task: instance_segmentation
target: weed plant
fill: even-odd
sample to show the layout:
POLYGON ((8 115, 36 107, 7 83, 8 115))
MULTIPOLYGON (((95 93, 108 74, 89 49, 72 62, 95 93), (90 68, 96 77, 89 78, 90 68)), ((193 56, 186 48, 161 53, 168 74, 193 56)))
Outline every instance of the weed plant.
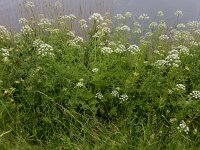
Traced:
MULTIPOLYGON (((0 149, 17 149, 21 150, 36 149, 63 149, 72 150, 79 149, 92 150, 99 149, 106 150, 137 149, 152 150, 159 149, 180 150, 199 149, 200 145, 200 44, 200 22, 196 21, 181 24, 182 11, 176 11, 174 17, 177 21, 172 26, 163 20, 164 13, 159 10, 156 23, 146 13, 136 18, 129 12, 112 17, 109 13, 103 14, 95 13, 90 16, 88 20, 77 20, 75 15, 71 14, 49 18, 45 14, 33 15, 35 4, 31 2, 26 2, 25 7, 33 17, 19 19, 21 30, 16 33, 10 32, 5 26, 0 26, 0 143, 0 149), (143 22, 149 24, 149 28, 142 27, 143 22)), ((61 5, 57 2, 56 7, 61 5)))

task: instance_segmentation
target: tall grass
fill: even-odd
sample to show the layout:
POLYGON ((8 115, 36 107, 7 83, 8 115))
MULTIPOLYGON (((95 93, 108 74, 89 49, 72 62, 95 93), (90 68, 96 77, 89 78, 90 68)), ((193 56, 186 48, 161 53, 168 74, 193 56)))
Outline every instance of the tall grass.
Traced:
POLYGON ((62 6, 58 9, 59 3, 48 12, 39 15, 34 11, 38 8, 32 2, 25 2, 26 16, 20 19, 21 30, 16 33, 12 33, 4 27, 0 25, 0 45, 1 51, 0 62, 0 149, 99 149, 198 149, 200 145, 199 123, 200 115, 199 111, 200 105, 200 61, 200 45, 200 23, 196 21, 183 24, 179 20, 182 15, 182 11, 177 11, 174 16, 178 20, 174 26, 170 26, 162 19, 163 13, 159 11, 158 16, 159 21, 155 22, 146 14, 136 17, 129 12, 113 16, 108 13, 103 14, 95 13, 85 20, 81 20, 71 13, 65 15, 62 6), (142 22, 149 23, 149 28, 141 26, 142 22))

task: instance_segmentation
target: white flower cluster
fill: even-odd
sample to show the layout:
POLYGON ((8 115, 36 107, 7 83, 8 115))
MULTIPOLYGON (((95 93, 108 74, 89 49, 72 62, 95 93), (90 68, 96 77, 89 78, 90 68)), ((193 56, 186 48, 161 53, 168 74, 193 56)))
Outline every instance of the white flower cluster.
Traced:
POLYGON ((33 47, 39 48, 40 46, 40 45, 44 44, 44 41, 40 40, 41 39, 36 39, 33 43, 33 47))
POLYGON ((151 32, 146 32, 145 37, 146 38, 154 36, 153 35, 153 33, 151 32))
POLYGON ((131 18, 132 17, 132 13, 131 12, 127 12, 124 14, 125 18, 131 18))
POLYGON ((38 22, 38 26, 41 26, 43 28, 51 26, 52 23, 51 22, 48 18, 41 18, 39 24, 38 22))
POLYGON ((96 94, 95 98, 100 99, 104 98, 103 97, 102 93, 100 92, 96 93, 96 94))
POLYGON ((181 91, 185 91, 186 89, 185 85, 181 84, 177 84, 176 87, 176 89, 181 91))
POLYGON ((182 17, 183 16, 183 12, 179 10, 178 10, 173 14, 177 17, 182 17))
POLYGON ((120 54, 126 52, 130 52, 132 54, 136 54, 140 52, 140 48, 136 45, 131 45, 127 48, 126 49, 125 45, 121 44, 116 44, 116 43, 112 41, 108 43, 109 47, 105 47, 101 48, 101 52, 104 54, 109 54, 113 53, 120 54))
POLYGON ((179 67, 179 63, 181 63, 179 55, 179 52, 177 50, 173 50, 169 52, 169 55, 164 59, 168 62, 167 65, 170 66, 179 67))
POLYGON ((106 35, 107 34, 111 32, 111 29, 108 27, 103 27, 102 29, 102 33, 103 31, 106 35))
POLYGON ((157 14, 157 16, 161 17, 165 15, 164 14, 163 11, 158 11, 157 14))
POLYGON ((60 21, 59 19, 60 23, 63 23, 67 20, 74 21, 77 17, 73 14, 69 14, 71 15, 66 15, 60 16, 60 21))
POLYGON ((92 71, 94 73, 96 73, 100 70, 97 68, 93 68, 92 71))
POLYGON ((158 67, 158 68, 162 67, 167 66, 179 67, 180 62, 181 63, 179 55, 179 52, 177 50, 174 50, 170 51, 168 56, 163 60, 157 60, 154 65, 158 67))
POLYGON ((80 25, 82 29, 84 29, 88 27, 87 22, 85 19, 81 19, 79 22, 80 25))
POLYGON ((101 14, 97 13, 95 13, 89 17, 89 20, 93 20, 98 23, 101 21, 105 20, 104 19, 101 14))
POLYGON ((1 41, 5 40, 9 40, 11 37, 11 33, 7 30, 5 26, 0 26, 0 40, 3 40, 1 41))
POLYGON ((156 22, 151 22, 149 25, 150 30, 151 29, 155 29, 158 25, 158 23, 156 22))
POLYGON ((28 25, 24 25, 21 30, 22 34, 25 35, 31 35, 33 33, 33 29, 28 25))
POLYGON ((124 14, 117 14, 115 17, 116 19, 121 20, 125 19, 130 18, 132 17, 132 13, 131 12, 127 12, 123 15, 124 14))
POLYGON ((75 20, 76 18, 77 17, 73 14, 71 14, 67 17, 71 20, 75 20))
POLYGON ((183 30, 185 31, 179 31, 175 29, 173 29, 170 31, 173 36, 172 35, 173 40, 178 41, 183 41, 188 42, 195 41, 195 39, 192 34, 188 31, 183 30))
POLYGON ((101 52, 104 54, 109 54, 113 52, 113 50, 109 47, 103 47, 102 49, 101 47, 101 52))
POLYGON ((83 81, 85 81, 81 78, 77 84, 76 85, 77 88, 82 88, 84 85, 83 81))
POLYGON ((138 18, 140 20, 147 20, 151 18, 146 14, 145 13, 141 14, 138 18))
POLYGON ((159 35, 159 39, 163 41, 170 39, 169 38, 169 36, 164 34, 163 33, 160 37, 159 35))
POLYGON ((181 23, 179 23, 176 27, 179 29, 187 27, 184 25, 186 24, 181 23))
POLYGON ((200 36, 200 29, 198 29, 194 31, 195 33, 196 34, 200 36))
POLYGON ((37 48, 37 52, 38 56, 42 57, 47 56, 52 57, 56 56, 54 54, 54 50, 52 46, 48 44, 47 44, 41 40, 40 39, 36 39, 33 43, 33 47, 37 48))
POLYGON ((76 48, 80 48, 80 46, 81 48, 80 43, 84 43, 82 42, 84 41, 82 37, 78 36, 76 37, 72 40, 69 40, 68 42, 69 46, 75 47, 76 48))
POLYGON ((188 55, 190 54, 190 49, 188 47, 181 45, 176 48, 180 51, 178 52, 188 55))
POLYGON ((200 91, 192 91, 190 94, 191 97, 196 99, 200 99, 200 91))
POLYGON ((127 50, 133 54, 139 53, 140 52, 140 48, 136 45, 130 45, 128 49, 127 50))
POLYGON ((126 48, 123 44, 119 44, 115 50, 113 52, 120 54, 124 52, 126 52, 126 48))
POLYGON ((122 94, 121 96, 119 92, 120 88, 118 87, 114 89, 111 93, 112 96, 116 98, 120 98, 118 99, 122 101, 119 102, 122 103, 128 100, 129 98, 127 94, 122 94))
POLYGON ((125 17, 121 14, 117 14, 115 17, 116 19, 121 20, 125 19, 125 17))
POLYGON ((9 49, 6 49, 2 48, 1 50, 3 58, 3 62, 8 62, 9 61, 9 57, 10 53, 9 54, 9 49))
POLYGON ((131 30, 129 26, 125 25, 121 25, 118 27, 116 27, 116 31, 118 32, 121 31, 125 31, 129 32, 131 30))
POLYGON ((35 4, 31 1, 27 1, 25 4, 25 8, 34 8, 35 6, 35 4))
POLYGON ((180 129, 184 130, 184 131, 187 135, 189 132, 189 128, 183 119, 177 128, 179 131, 180 129))
POLYGON ((122 96, 121 94, 119 98, 121 101, 121 103, 127 101, 129 99, 128 95, 124 94, 122 96))
POLYGON ((96 29, 98 30, 96 32, 93 36, 93 38, 102 38, 108 35, 111 31, 110 26, 109 28, 109 23, 105 22, 106 20, 105 21, 98 25, 97 25, 96 29))
POLYGON ((23 25, 27 25, 28 24, 28 20, 25 18, 20 18, 19 21, 19 23, 23 25))
POLYGON ((111 94, 113 97, 119 97, 119 93, 117 89, 116 89, 112 91, 111 94))
POLYGON ((158 28, 161 29, 166 29, 167 27, 167 25, 165 21, 160 21, 158 25, 158 28))
POLYGON ((200 26, 200 22, 198 21, 190 21, 192 22, 188 22, 187 25, 188 27, 194 30, 198 29, 200 26))
POLYGON ((133 23, 134 31, 133 32, 137 34, 140 34, 142 32, 140 28, 141 28, 141 24, 140 26, 139 22, 135 22, 133 23))
POLYGON ((47 56, 54 57, 54 50, 52 46, 48 44, 41 44, 38 49, 38 55, 44 57, 42 56, 47 56))
POLYGON ((55 7, 60 8, 62 7, 62 3, 60 1, 56 1, 54 5, 55 7))

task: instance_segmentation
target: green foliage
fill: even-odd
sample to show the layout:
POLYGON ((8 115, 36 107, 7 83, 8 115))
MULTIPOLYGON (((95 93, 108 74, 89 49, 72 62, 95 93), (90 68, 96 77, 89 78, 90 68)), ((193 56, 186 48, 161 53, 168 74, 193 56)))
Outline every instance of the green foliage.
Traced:
MULTIPOLYGON (((43 26, 38 28, 30 25, 18 33, 18 37, 13 37, 0 42, 1 53, 0 78, 0 149, 198 149, 200 142, 200 126, 199 122, 200 118, 200 95, 197 94, 200 90, 200 80, 199 76, 200 72, 200 49, 199 45, 192 45, 188 44, 187 39, 177 40, 171 40, 178 37, 173 36, 165 42, 159 37, 167 33, 167 29, 158 29, 151 32, 152 36, 148 37, 130 32, 128 27, 120 25, 117 30, 107 24, 100 18, 101 23, 96 19, 89 30, 82 29, 85 38, 83 39, 75 35, 73 31, 69 30, 67 25, 63 28, 58 29, 52 25, 48 25, 48 28, 43 26), (132 45, 133 41, 139 45, 132 45), (104 33, 108 29, 112 31, 104 33), (102 26, 106 25, 106 29, 102 26)), ((200 37, 195 37, 193 42, 200 42, 200 37)), ((177 30, 176 32, 184 34, 186 32, 177 30)), ((187 37, 190 35, 188 30, 187 37)), ((128 19, 123 22, 125 24, 128 19)))

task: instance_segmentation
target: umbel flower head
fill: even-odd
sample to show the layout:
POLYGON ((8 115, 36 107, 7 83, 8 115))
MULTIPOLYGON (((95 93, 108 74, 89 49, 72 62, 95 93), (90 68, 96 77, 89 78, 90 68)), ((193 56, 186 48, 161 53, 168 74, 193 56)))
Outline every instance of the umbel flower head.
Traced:
POLYGON ((89 20, 93 20, 97 22, 98 23, 101 21, 105 20, 104 19, 101 14, 97 13, 95 13, 89 17, 89 20))
POLYGON ((34 8, 35 6, 35 4, 31 1, 27 1, 25 4, 25 8, 34 8))

